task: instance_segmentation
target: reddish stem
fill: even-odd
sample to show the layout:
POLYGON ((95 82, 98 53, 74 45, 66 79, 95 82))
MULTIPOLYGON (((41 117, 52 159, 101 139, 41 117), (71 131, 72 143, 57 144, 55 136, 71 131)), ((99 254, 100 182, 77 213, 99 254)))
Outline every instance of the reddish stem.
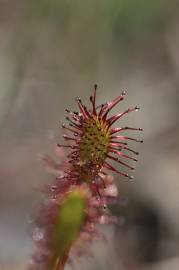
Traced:
POLYGON ((68 253, 67 253, 62 257, 64 258, 60 258, 60 256, 57 260, 57 264, 56 262, 55 269, 53 270, 64 270, 65 269, 65 265, 67 261, 68 257, 68 253))

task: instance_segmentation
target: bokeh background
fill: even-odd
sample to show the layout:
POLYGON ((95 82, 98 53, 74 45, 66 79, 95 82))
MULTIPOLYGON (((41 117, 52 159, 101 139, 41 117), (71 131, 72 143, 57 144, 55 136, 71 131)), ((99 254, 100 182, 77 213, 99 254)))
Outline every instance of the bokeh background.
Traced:
POLYGON ((94 83, 98 83, 98 101, 103 102, 120 94, 122 90, 127 89, 127 98, 120 106, 121 110, 133 105, 140 105, 141 111, 126 118, 124 123, 143 128, 144 145, 133 145, 140 153, 140 159, 135 171, 135 181, 129 182, 122 178, 116 177, 121 196, 128 199, 128 204, 112 208, 115 214, 124 218, 124 223, 119 226, 107 226, 104 231, 108 239, 108 244, 98 241, 92 249, 92 258, 76 262, 76 269, 94 269, 131 270, 142 269, 155 270, 178 269, 179 263, 179 107, 179 2, 175 0, 64 0, 0 0, 0 165, 0 269, 24 269, 33 248, 31 237, 31 217, 38 202, 42 199, 39 189, 54 178, 45 171, 38 160, 39 154, 47 153, 53 156, 56 143, 62 141, 59 121, 63 122, 65 108, 75 108, 74 97, 81 96, 87 104, 94 83))

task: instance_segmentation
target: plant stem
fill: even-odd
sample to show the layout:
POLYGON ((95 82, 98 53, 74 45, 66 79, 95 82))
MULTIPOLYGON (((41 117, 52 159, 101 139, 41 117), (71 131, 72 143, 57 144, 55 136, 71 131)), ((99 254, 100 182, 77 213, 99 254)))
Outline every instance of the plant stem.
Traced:
POLYGON ((64 258, 60 258, 60 256, 57 260, 57 263, 54 270, 64 270, 65 269, 65 265, 68 258, 68 253, 67 253, 62 257, 64 258))

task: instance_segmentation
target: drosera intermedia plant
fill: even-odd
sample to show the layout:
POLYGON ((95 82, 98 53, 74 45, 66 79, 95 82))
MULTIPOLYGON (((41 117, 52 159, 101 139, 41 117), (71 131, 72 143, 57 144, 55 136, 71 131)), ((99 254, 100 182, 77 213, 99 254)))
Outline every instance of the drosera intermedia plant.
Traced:
POLYGON ((97 85, 95 85, 93 94, 90 98, 91 108, 87 108, 82 102, 80 98, 76 99, 80 111, 74 112, 66 108, 68 125, 62 123, 62 128, 67 131, 63 136, 66 142, 65 144, 58 144, 57 148, 64 149, 66 156, 59 164, 46 157, 42 158, 47 165, 57 172, 56 180, 50 185, 44 188, 45 199, 34 216, 34 221, 33 238, 36 244, 36 249, 28 268, 30 270, 63 270, 67 262, 72 263, 75 256, 80 256, 88 251, 85 248, 91 240, 100 235, 96 228, 96 224, 118 223, 118 219, 110 214, 106 209, 108 205, 117 201, 118 193, 117 187, 112 176, 108 173, 114 172, 123 177, 131 179, 134 177, 122 170, 119 170, 110 163, 114 161, 123 167, 133 171, 134 167, 128 164, 127 160, 137 161, 136 157, 139 153, 128 147, 130 141, 142 142, 142 140, 122 135, 125 130, 136 131, 142 131, 142 128, 124 127, 113 128, 115 122, 131 112, 140 110, 138 107, 130 108, 113 116, 109 116, 110 111, 120 102, 125 98, 125 92, 113 100, 100 105, 96 105, 96 95, 97 85))

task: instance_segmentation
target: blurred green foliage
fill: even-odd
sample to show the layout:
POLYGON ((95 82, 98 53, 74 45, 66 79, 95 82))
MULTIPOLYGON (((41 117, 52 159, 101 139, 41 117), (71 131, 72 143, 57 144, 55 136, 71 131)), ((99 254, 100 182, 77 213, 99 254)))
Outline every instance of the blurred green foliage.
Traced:
POLYGON ((138 0, 132 1, 134 0, 112 0, 108 2, 108 13, 110 18, 110 22, 113 34, 119 42, 126 44, 127 42, 136 41, 140 42, 141 41, 148 41, 154 35, 161 32, 167 24, 169 16, 170 16, 176 3, 175 0, 138 0))
MULTIPOLYGON (((28 1, 27 8, 30 17, 34 20, 48 20, 57 23, 58 27, 65 29, 67 25, 69 26, 71 22, 71 18, 75 17, 76 21, 80 21, 81 25, 86 26, 86 31, 88 32, 90 27, 87 23, 88 18, 90 13, 91 24, 92 28, 94 19, 98 30, 97 24, 103 24, 104 29, 107 31, 112 31, 114 35, 120 42, 132 40, 148 40, 153 34, 158 33, 163 30, 172 11, 176 3, 176 0, 112 0, 88 1, 76 0, 78 1, 62 0, 39 0, 38 2, 34 0, 28 1)), ((93 29, 94 33, 96 30, 94 27, 93 29)))
MULTIPOLYGON (((85 76, 94 80, 98 75, 99 70, 103 70, 103 65, 118 65, 119 61, 123 66, 123 55, 125 63, 131 56, 131 52, 140 53, 157 41, 162 42, 166 27, 169 27, 170 20, 174 17, 178 9, 176 8, 177 0, 75 0, 25 0, 19 2, 20 14, 17 24, 13 30, 6 48, 13 63, 13 71, 11 83, 7 82, 11 87, 8 98, 9 102, 7 107, 4 111, 1 127, 5 125, 12 109, 17 100, 23 79, 28 76, 29 68, 33 71, 35 67, 39 72, 34 73, 37 80, 41 70, 47 70, 51 77, 47 79, 57 83, 64 78, 64 70, 85 76)), ((58 89, 53 91, 59 91, 58 89)))

